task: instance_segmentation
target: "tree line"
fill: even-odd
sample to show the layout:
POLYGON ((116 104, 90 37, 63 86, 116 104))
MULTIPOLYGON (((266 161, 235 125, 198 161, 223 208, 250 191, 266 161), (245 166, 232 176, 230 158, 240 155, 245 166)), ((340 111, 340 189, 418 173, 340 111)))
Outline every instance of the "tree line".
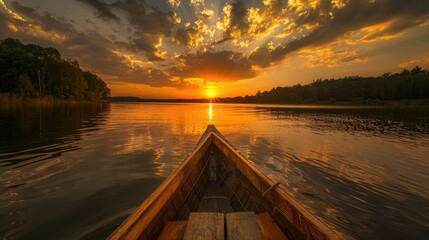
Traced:
POLYGON ((259 92, 252 96, 238 97, 221 99, 222 102, 264 103, 324 103, 347 102, 362 104, 380 103, 387 100, 394 100, 429 99, 429 71, 417 66, 410 70, 405 69, 398 73, 387 73, 377 77, 368 77, 352 76, 335 79, 318 79, 309 84, 304 85, 298 84, 293 86, 272 88, 270 91, 259 92))
POLYGON ((77 61, 68 59, 63 59, 59 51, 52 47, 44 48, 38 45, 30 44, 26 45, 15 39, 8 38, 0 41, 0 93, 13 93, 21 97, 37 97, 50 96, 60 99, 90 100, 107 99, 110 95, 110 90, 102 79, 95 74, 88 71, 81 70, 77 61))

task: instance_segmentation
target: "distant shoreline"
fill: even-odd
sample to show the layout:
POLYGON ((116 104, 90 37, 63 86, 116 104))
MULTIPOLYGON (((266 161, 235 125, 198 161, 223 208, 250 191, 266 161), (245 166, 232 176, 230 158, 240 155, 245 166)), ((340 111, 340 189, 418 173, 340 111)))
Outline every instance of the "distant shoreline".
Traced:
POLYGON ((429 99, 415 99, 393 100, 382 100, 366 99, 358 101, 339 102, 250 102, 234 101, 235 98, 191 99, 147 99, 136 97, 111 97, 107 99, 98 99, 92 100, 84 99, 80 100, 72 99, 63 99, 50 96, 27 98, 18 96, 14 94, 4 93, 0 95, 0 106, 17 105, 21 104, 38 105, 61 104, 97 103, 140 103, 138 102, 147 103, 208 103, 239 104, 277 105, 288 105, 309 106, 313 105, 322 106, 342 106, 346 107, 348 106, 391 107, 404 107, 425 106, 429 106, 429 99))
POLYGON ((142 102, 165 103, 221 103, 244 104, 278 105, 297 105, 308 106, 312 105, 329 106, 386 106, 397 107, 420 106, 429 106, 429 99, 415 99, 393 100, 364 99, 364 100, 352 102, 353 101, 345 102, 280 102, 245 102, 233 101, 234 98, 225 98, 203 99, 147 99, 136 97, 110 97, 109 100, 114 103, 116 102, 123 103, 128 103, 126 102, 135 103, 142 102))

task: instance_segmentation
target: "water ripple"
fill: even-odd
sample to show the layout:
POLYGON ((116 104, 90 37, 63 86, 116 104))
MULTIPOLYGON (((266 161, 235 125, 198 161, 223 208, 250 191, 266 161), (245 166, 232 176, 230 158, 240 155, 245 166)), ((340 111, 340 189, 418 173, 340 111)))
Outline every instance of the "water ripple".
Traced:
POLYGON ((319 107, 315 106, 264 105, 200 104, 115 104, 76 106, 59 106, 33 109, 29 108, 15 109, 0 113, 0 227, 0 237, 8 239, 31 239, 35 236, 43 236, 47 239, 102 239, 107 236, 176 169, 193 148, 208 123, 214 124, 240 152, 273 180, 282 182, 282 187, 311 211, 345 234, 357 239, 426 239, 429 226, 429 162, 427 156, 429 149, 429 110, 425 108, 408 109, 319 107))

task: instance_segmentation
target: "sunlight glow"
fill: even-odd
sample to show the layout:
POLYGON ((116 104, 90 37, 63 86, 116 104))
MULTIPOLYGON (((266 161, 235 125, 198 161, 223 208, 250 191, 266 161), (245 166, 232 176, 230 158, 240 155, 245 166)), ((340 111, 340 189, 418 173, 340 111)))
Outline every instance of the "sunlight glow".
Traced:
POLYGON ((206 92, 206 96, 209 98, 214 98, 216 94, 215 90, 213 89, 207 89, 206 92))
POLYGON ((211 120, 213 119, 213 115, 212 102, 210 102, 209 105, 208 119, 211 120))

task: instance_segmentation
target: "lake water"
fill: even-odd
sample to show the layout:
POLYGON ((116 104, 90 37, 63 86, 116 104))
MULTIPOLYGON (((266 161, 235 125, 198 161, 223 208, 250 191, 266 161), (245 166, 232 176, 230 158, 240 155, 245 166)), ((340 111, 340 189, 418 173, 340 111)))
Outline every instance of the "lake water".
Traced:
POLYGON ((324 219, 338 230, 356 239, 427 239, 429 235, 429 108, 334 108, 313 106, 267 105, 129 103, 113 103, 92 105, 16 106, 0 110, 0 239, 104 239, 175 170, 191 151, 208 124, 214 124, 233 146, 273 180, 282 182, 282 187, 319 217, 324 219))

